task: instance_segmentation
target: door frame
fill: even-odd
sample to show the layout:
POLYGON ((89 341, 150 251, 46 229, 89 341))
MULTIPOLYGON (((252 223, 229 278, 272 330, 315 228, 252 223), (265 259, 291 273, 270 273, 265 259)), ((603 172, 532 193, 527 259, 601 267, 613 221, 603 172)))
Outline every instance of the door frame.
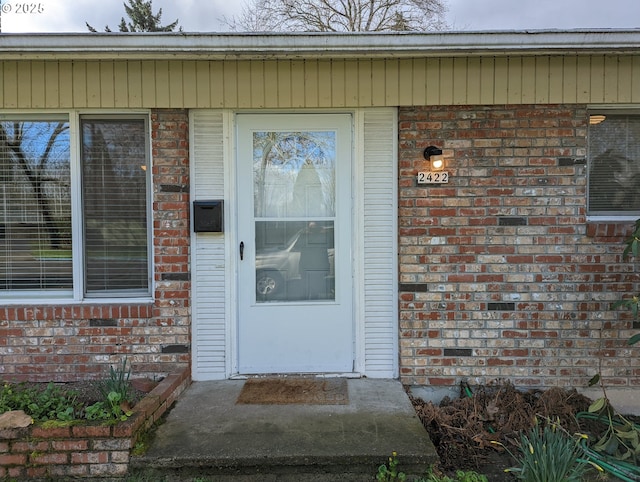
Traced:
POLYGON ((230 316, 227 351, 228 355, 228 374, 230 378, 242 376, 239 372, 239 305, 238 297, 239 283, 237 250, 239 222, 238 218, 240 197, 238 191, 237 115, 319 115, 351 114, 352 149, 351 164, 351 199, 350 220, 352 224, 352 230, 350 243, 352 260, 352 312, 353 368, 352 372, 337 374, 343 376, 359 376, 363 371, 362 363, 364 351, 362 340, 364 325, 358 321, 362 318, 357 316, 358 304, 356 285, 360 268, 358 258, 355 254, 356 240, 360 238, 359 225, 356 221, 357 205, 358 196, 356 192, 358 175, 356 171, 362 158, 357 126, 356 112, 352 109, 302 110, 250 110, 237 110, 229 113, 228 123, 229 131, 224 137, 229 140, 228 145, 225 170, 229 176, 226 183, 229 192, 227 197, 231 202, 227 235, 228 271, 227 275, 230 298, 233 302, 229 304, 230 316))
MULTIPOLYGON (((283 112, 275 114, 237 112, 234 117, 234 133, 236 150, 236 189, 239 194, 234 205, 236 212, 236 236, 243 232, 242 240, 247 247, 244 261, 238 261, 238 248, 230 250, 229 257, 235 257, 237 264, 236 279, 238 315, 236 319, 237 341, 234 345, 238 356, 233 358, 238 364, 236 370, 239 374, 256 373, 353 373, 355 362, 355 345, 353 268, 354 250, 353 222, 354 204, 352 170, 354 166, 354 113, 335 113, 283 112), (256 301, 254 292, 247 287, 252 285, 247 278, 255 275, 255 244, 252 233, 262 216, 257 217, 250 207, 254 180, 250 161, 247 157, 252 155, 251 132, 272 130, 288 132, 300 128, 304 131, 336 131, 339 141, 337 145, 335 170, 336 180, 335 202, 337 207, 334 214, 322 214, 316 219, 332 218, 335 223, 336 263, 336 297, 332 300, 296 299, 263 303, 256 301), (275 351, 268 349, 264 343, 268 338, 274 346, 280 346, 275 351), (307 327, 298 331, 301 324, 307 327)), ((286 215, 280 220, 292 222, 286 215)), ((308 218, 310 214, 303 214, 301 218, 308 218)))

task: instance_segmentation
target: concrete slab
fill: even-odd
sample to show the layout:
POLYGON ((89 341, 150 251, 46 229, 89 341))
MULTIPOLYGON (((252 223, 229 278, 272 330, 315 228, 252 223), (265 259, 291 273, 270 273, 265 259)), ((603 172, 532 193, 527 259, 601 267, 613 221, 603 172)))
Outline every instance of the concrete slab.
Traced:
POLYGON ((348 379, 349 405, 242 405, 235 402, 245 381, 239 380, 196 382, 182 395, 162 425, 158 428, 146 454, 131 461, 136 470, 149 469, 204 475, 226 476, 246 477, 238 480, 255 480, 246 478, 257 474, 260 480, 322 480, 322 474, 341 474, 340 480, 372 480, 378 466, 386 461, 393 451, 398 453, 401 470, 407 473, 421 474, 437 460, 435 449, 414 410, 401 384, 397 380, 348 379))

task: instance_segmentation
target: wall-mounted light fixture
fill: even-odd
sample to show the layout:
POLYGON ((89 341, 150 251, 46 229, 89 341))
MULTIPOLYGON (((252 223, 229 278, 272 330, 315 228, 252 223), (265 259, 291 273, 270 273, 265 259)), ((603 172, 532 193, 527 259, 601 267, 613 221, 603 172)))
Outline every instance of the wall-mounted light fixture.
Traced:
POLYGON ((589 124, 592 125, 596 125, 602 122, 606 119, 606 116, 601 114, 593 114, 589 116, 589 124))
POLYGON ((434 146, 428 146, 424 151, 424 158, 430 161, 432 171, 442 171, 445 166, 443 154, 442 149, 438 148, 434 146))

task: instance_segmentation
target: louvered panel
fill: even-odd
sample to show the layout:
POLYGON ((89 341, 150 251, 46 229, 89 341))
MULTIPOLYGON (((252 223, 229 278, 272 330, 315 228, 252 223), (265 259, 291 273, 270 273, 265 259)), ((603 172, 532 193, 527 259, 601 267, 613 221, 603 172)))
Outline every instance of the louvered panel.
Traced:
POLYGON ((193 115, 193 149, 195 155, 194 166, 195 176, 194 180, 195 190, 195 199, 222 198, 224 193, 224 166, 223 117, 222 113, 202 112, 196 111, 193 115))
POLYGON ((218 379, 225 378, 226 370, 226 359, 225 355, 226 345, 225 300, 225 259, 224 240, 223 236, 207 233, 203 233, 194 235, 193 257, 193 311, 194 379, 218 379))
POLYGON ((396 122, 395 110, 390 109, 371 109, 364 112, 364 261, 363 265, 364 283, 363 293, 365 324, 364 334, 365 340, 365 371, 368 377, 397 377, 397 309, 396 240, 395 236, 396 216, 396 122))
MULTIPOLYGON (((193 307, 192 311, 193 339, 193 379, 200 380, 224 379, 226 375, 226 349, 227 345, 225 273, 225 244, 223 235, 215 233, 194 233, 192 240, 193 307)), ((193 200, 220 199, 224 198, 224 117, 221 111, 191 111, 191 142, 192 186, 193 200)))

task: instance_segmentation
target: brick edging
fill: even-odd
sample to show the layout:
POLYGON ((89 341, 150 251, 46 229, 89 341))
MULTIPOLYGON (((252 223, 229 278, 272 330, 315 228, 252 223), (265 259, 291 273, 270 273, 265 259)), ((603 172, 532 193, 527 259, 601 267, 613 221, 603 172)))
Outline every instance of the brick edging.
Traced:
POLYGON ((59 477, 97 478, 123 476, 128 472, 130 453, 140 435, 151 427, 168 410, 181 394, 191 384, 190 367, 169 375, 162 381, 134 407, 134 414, 126 421, 111 425, 89 423, 75 426, 46 428, 40 425, 33 425, 26 428, 6 429, 0 430, 0 479, 8 478, 31 479, 59 477))

